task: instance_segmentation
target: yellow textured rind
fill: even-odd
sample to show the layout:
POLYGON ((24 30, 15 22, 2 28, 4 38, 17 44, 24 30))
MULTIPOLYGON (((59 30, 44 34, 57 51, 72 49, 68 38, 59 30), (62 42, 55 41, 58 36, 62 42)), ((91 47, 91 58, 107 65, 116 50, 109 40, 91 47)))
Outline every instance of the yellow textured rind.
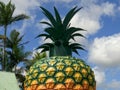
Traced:
POLYGON ((93 72, 89 66, 83 61, 82 60, 71 57, 67 57, 55 56, 57 57, 52 57, 48 59, 44 59, 40 60, 33 65, 30 69, 27 75, 26 74, 26 79, 24 85, 24 90, 96 90, 96 86, 95 77, 93 72))

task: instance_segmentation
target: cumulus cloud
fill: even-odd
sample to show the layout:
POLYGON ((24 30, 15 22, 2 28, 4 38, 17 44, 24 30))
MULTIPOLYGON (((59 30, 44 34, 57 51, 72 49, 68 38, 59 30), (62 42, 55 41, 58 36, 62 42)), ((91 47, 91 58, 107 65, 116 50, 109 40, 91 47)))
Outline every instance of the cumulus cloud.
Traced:
POLYGON ((95 38, 92 45, 90 47, 89 53, 89 57, 88 57, 90 62, 91 62, 95 63, 99 65, 111 67, 112 66, 119 66, 120 64, 120 54, 119 56, 120 52, 120 33, 118 34, 116 34, 111 36, 99 38, 95 38))
MULTIPOLYGON (((21 33, 23 33, 25 29, 29 26, 31 26, 34 22, 36 16, 32 13, 35 13, 30 11, 34 11, 37 7, 38 8, 39 5, 40 7, 40 2, 39 4, 38 0, 21 0, 23 1, 19 0, 11 0, 13 4, 15 4, 16 10, 15 8, 14 15, 25 14, 30 16, 29 22, 28 21, 24 21, 21 27, 22 28, 19 27, 21 29, 18 29, 21 33), (30 21, 32 23, 29 23, 30 21)), ((10 0, 0 0, 1 1, 5 3, 8 3, 10 0)), ((12 27, 18 28, 18 27, 18 26, 14 26, 12 27)))
POLYGON ((120 81, 119 76, 120 76, 119 72, 120 68, 111 68, 107 69, 109 68, 106 69, 103 67, 96 66, 91 69, 94 71, 96 82, 96 87, 97 85, 96 89, 99 90, 114 90, 112 89, 116 90, 120 90, 119 84, 120 86, 120 81))
POLYGON ((97 85, 98 86, 100 86, 105 80, 105 72, 101 70, 98 66, 95 66, 93 69, 94 72, 97 85))
POLYGON ((102 28, 102 26, 101 17, 106 15, 109 16, 113 16, 115 12, 115 4, 107 2, 104 2, 99 4, 98 5, 97 0, 88 0, 90 1, 86 0, 81 0, 81 5, 85 6, 84 7, 78 14, 77 12, 77 15, 71 20, 72 26, 80 27, 85 29, 87 30, 87 34, 90 35, 95 33, 102 28))

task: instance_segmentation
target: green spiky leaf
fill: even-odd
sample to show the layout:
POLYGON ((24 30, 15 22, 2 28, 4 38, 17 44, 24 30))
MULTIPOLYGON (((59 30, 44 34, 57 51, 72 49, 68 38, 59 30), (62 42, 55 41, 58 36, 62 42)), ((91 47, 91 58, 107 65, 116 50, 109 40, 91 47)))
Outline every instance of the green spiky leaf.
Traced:
POLYGON ((45 33, 46 34, 40 34, 36 37, 46 37, 47 40, 48 38, 52 40, 53 42, 51 47, 50 43, 48 44, 44 44, 39 47, 40 49, 41 47, 43 51, 45 51, 49 50, 50 52, 50 56, 59 55, 59 56, 64 55, 66 56, 67 54, 68 56, 71 55, 71 49, 74 53, 75 51, 78 55, 77 49, 82 49, 83 51, 82 45, 74 43, 70 44, 69 40, 71 39, 75 40, 74 36, 75 37, 77 36, 81 37, 85 37, 83 35, 77 32, 78 31, 85 31, 85 30, 81 28, 71 27, 70 26, 70 21, 73 17, 81 8, 76 9, 78 8, 76 7, 75 7, 68 12, 65 17, 63 21, 62 21, 59 13, 57 9, 56 8, 55 6, 54 9, 55 16, 52 15, 49 11, 42 7, 41 8, 42 10, 45 15, 48 19, 50 21, 44 21, 40 23, 45 24, 49 26, 44 29, 45 33))
POLYGON ((72 51, 78 55, 79 55, 79 54, 77 50, 78 49, 72 49, 72 51))
POLYGON ((53 26, 48 22, 44 21, 42 21, 39 23, 45 24, 51 27, 53 26))
POLYGON ((49 11, 42 7, 40 7, 43 11, 43 12, 49 20, 53 26, 56 26, 56 22, 53 16, 49 11))
POLYGON ((81 8, 77 9, 76 8, 78 7, 75 7, 69 11, 63 21, 63 24, 65 28, 66 28, 72 18, 81 8))
POLYGON ((56 18, 56 21, 58 24, 62 24, 61 18, 56 8, 54 7, 55 14, 56 18))
POLYGON ((50 35, 46 34, 41 34, 36 37, 34 38, 45 37, 45 40, 49 38, 51 38, 52 39, 50 35))
POLYGON ((76 34, 72 34, 68 39, 68 40, 73 39, 75 41, 74 37, 79 36, 80 37, 84 37, 85 39, 84 35, 83 35, 79 33, 74 33, 76 34))

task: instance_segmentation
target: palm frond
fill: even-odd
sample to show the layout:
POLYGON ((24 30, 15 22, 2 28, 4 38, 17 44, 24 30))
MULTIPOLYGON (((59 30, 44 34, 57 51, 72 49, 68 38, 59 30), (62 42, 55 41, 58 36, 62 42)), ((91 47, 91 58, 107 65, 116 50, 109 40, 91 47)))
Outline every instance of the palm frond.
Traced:
POLYGON ((27 41, 25 42, 21 43, 17 46, 22 46, 29 43, 31 41, 27 41))
POLYGON ((4 9, 2 8, 5 8, 5 3, 4 3, 0 1, 0 11, 4 9))
POLYGON ((19 21, 25 19, 29 19, 29 16, 25 15, 26 14, 21 14, 19 15, 15 15, 17 16, 12 17, 10 22, 19 21))

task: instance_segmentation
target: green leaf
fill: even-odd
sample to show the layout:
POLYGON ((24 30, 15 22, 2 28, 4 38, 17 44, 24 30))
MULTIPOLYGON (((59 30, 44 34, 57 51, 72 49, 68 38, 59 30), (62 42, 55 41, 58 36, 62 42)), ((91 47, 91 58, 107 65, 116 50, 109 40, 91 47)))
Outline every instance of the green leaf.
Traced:
POLYGON ((77 47, 73 47, 73 49, 76 49, 85 50, 85 49, 79 46, 75 46, 77 47))
POLYGON ((46 27, 44 31, 50 35, 52 37, 50 39, 53 41, 57 40, 59 36, 59 33, 56 33, 56 32, 53 27, 48 27, 47 29, 46 27))
POLYGON ((47 34, 40 34, 36 37, 34 38, 45 37, 49 37, 49 35, 47 34))
POLYGON ((61 18, 56 8, 54 7, 55 14, 56 18, 56 22, 60 25, 62 24, 61 18))
POLYGON ((65 17, 63 21, 63 24, 65 28, 67 27, 69 23, 72 18, 82 7, 78 9, 75 9, 78 7, 75 7, 69 11, 65 17))
POLYGON ((79 55, 78 51, 76 49, 72 49, 72 51, 78 55, 79 55))
POLYGON ((48 19, 50 20, 51 24, 55 27, 56 26, 56 22, 53 16, 49 11, 42 7, 40 7, 43 11, 43 12, 48 19))
POLYGON ((68 46, 73 50, 79 49, 82 50, 86 50, 82 47, 84 46, 78 43, 73 43, 68 46))
POLYGON ((83 46, 81 44, 77 43, 73 43, 69 45, 71 48, 77 46, 83 46))
POLYGON ((42 21, 39 23, 45 24, 51 27, 53 26, 48 22, 44 21, 42 21))
POLYGON ((78 31, 83 31, 85 30, 81 28, 69 27, 71 28, 67 29, 66 34, 72 35, 74 33, 78 31))
POLYGON ((18 45, 18 46, 22 46, 29 43, 31 41, 27 41, 25 42, 18 45))
POLYGON ((74 37, 72 37, 72 33, 73 34, 78 31, 84 31, 84 30, 80 28, 71 27, 68 29, 67 30, 65 33, 66 40, 67 40, 68 42, 71 37, 74 41, 74 37))
POLYGON ((51 35, 51 36, 55 34, 54 28, 52 27, 48 27, 47 29, 46 27, 44 31, 50 35, 51 35))
POLYGON ((68 39, 68 40, 73 39, 75 41, 74 37, 79 36, 80 37, 84 37, 85 39, 84 35, 83 35, 79 33, 74 33, 76 34, 72 34, 68 39))
POLYGON ((10 22, 19 21, 25 19, 29 19, 29 16, 28 16, 24 14, 19 14, 21 15, 17 15, 13 17, 12 18, 10 22))
POLYGON ((52 15, 49 11, 42 7, 41 8, 42 10, 45 15, 49 20, 50 22, 45 21, 45 23, 43 20, 42 24, 44 24, 48 25, 48 27, 44 29, 45 33, 46 34, 41 34, 36 37, 43 37, 50 38, 53 42, 54 43, 50 43, 53 45, 48 44, 44 44, 38 47, 40 48, 44 51, 45 51, 49 50, 50 52, 50 56, 59 55, 71 55, 71 50, 76 53, 79 54, 77 50, 78 49, 84 50, 84 49, 81 44, 76 43, 72 43, 72 44, 68 41, 71 39, 76 40, 73 38, 77 36, 81 37, 85 37, 83 35, 77 32, 78 31, 85 31, 85 30, 81 28, 71 27, 70 26, 70 21, 73 17, 82 7, 77 9, 77 7, 72 8, 66 15, 63 21, 62 21, 59 13, 57 9, 56 8, 55 6, 54 8, 55 16, 52 15), (60 41, 60 45, 59 43, 55 43, 57 42, 60 41))
POLYGON ((65 17, 63 21, 63 24, 66 28, 68 24, 69 23, 73 16, 73 14, 74 10, 78 7, 75 7, 69 11, 65 17))
POLYGON ((50 35, 46 34, 41 34, 39 35, 35 38, 44 37, 45 37, 45 40, 49 38, 52 40, 52 37, 50 35))
POLYGON ((70 36, 74 37, 77 36, 84 37, 85 39, 85 36, 79 33, 76 33, 70 36))
POLYGON ((44 44, 43 44, 37 48, 35 49, 42 49, 41 53, 42 52, 44 52, 50 50, 51 47, 52 49, 53 45, 52 43, 46 43, 44 44))
POLYGON ((21 35, 18 39, 17 37, 17 42, 23 41, 22 40, 24 36, 23 34, 22 37, 21 35))
POLYGON ((43 44, 36 49, 44 48, 48 48, 53 47, 53 44, 51 43, 47 43, 43 44))

